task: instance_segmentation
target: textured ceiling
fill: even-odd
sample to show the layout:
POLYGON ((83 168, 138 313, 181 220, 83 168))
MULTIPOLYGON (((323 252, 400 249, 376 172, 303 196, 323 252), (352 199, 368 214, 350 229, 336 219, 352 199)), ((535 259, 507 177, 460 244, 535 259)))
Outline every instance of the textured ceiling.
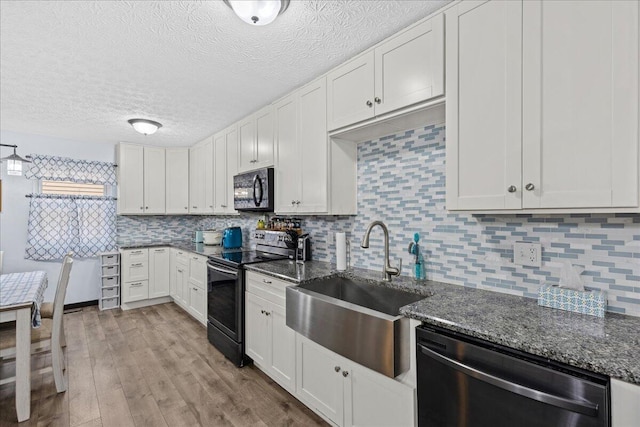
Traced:
POLYGON ((211 1, 0 1, 0 129, 79 140, 101 142, 131 141, 169 146, 190 145, 256 110, 441 7, 449 1, 373 1, 293 0, 287 12, 268 27, 252 27, 239 20, 221 0, 211 1), (125 120, 135 117, 150 118, 165 125, 158 133, 146 137, 135 133, 125 120))

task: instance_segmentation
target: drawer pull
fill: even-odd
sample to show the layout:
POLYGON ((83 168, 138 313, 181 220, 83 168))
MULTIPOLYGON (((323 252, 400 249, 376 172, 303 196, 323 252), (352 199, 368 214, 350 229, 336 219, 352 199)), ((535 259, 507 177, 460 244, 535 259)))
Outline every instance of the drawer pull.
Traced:
POLYGON ((142 250, 134 250, 136 251, 131 251, 131 254, 141 254, 142 252, 142 250))
POLYGON ((268 284, 272 284, 272 281, 264 279, 263 278, 263 283, 268 284))
POLYGON ((141 263, 135 263, 130 265, 133 267, 141 267, 144 265, 141 263))
POLYGON ((178 273, 183 273, 183 270, 179 269, 178 270, 177 269, 178 273))
POLYGON ((155 249, 154 251, 157 253, 161 253, 165 252, 165 249, 155 249))
POLYGON ((144 284, 141 282, 137 282, 135 283, 131 283, 130 286, 132 287, 136 287, 141 286, 144 284))

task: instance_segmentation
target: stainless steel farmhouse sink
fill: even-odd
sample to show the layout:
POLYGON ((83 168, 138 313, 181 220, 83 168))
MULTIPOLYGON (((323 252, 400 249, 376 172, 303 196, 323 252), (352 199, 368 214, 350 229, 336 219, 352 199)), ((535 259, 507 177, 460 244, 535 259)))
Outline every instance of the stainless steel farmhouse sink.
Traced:
POLYGON ((337 277, 286 288, 286 324, 292 329, 323 346, 347 358, 392 378, 408 370, 410 357, 409 334, 409 319, 399 315, 399 309, 403 306, 425 298, 425 296, 401 290, 368 283, 367 281, 349 278, 337 277))

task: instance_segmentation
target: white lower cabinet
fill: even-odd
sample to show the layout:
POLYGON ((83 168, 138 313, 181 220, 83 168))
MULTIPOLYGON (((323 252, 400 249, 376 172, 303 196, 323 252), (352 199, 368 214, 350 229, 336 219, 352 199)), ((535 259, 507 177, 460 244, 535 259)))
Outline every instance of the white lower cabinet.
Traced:
POLYGON ((178 249, 171 248, 170 273, 170 295, 179 306, 201 323, 206 325, 207 307, 206 282, 207 273, 206 266, 206 257, 178 249))
POLYGON ((297 396, 305 404, 338 426, 415 426, 415 389, 355 363, 323 347, 296 333, 297 396))
POLYGON ((295 393, 296 356, 295 345, 295 332, 286 325, 285 294, 286 287, 293 284, 248 271, 245 298, 245 353, 253 359, 254 363, 284 388, 290 392, 295 393))
POLYGON ((612 427, 637 427, 640 420, 640 386, 614 379, 611 380, 612 423, 612 427))
POLYGON ((127 303, 140 301, 148 299, 149 284, 149 280, 139 280, 141 281, 127 282, 123 281, 122 288, 122 299, 123 303, 127 303))
POLYGON ((170 250, 167 246, 163 248, 153 248, 149 249, 149 287, 148 298, 155 298, 169 296, 170 292, 170 250))

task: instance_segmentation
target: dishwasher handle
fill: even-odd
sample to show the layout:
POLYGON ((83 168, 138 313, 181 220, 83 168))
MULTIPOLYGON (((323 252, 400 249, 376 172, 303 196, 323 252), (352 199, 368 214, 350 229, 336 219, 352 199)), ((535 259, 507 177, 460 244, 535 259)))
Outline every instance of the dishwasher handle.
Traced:
POLYGON ((598 405, 587 402, 582 402, 553 395, 545 392, 520 385, 484 372, 459 362, 443 355, 418 343, 419 350, 425 355, 451 368, 462 372, 467 375, 507 391, 547 404, 589 416, 594 417, 598 416, 598 405))

